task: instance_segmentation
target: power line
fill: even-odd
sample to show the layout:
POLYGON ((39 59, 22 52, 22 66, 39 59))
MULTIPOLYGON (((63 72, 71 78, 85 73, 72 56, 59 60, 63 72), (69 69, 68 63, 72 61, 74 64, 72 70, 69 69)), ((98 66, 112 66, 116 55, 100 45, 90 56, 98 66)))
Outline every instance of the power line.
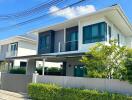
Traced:
POLYGON ((49 15, 51 15, 58 12, 63 10, 69 7, 71 7, 81 3, 82 2, 86 0, 81 0, 77 2, 64 7, 56 11, 48 13, 49 14, 45 14, 41 16, 28 20, 17 24, 6 27, 2 28, 0 28, 0 31, 4 31, 11 30, 13 28, 19 27, 24 25, 27 24, 40 20, 48 16, 49 15))
POLYGON ((5 20, 10 20, 23 17, 32 15, 37 13, 38 12, 44 11, 44 9, 47 9, 53 5, 55 5, 65 0, 53 0, 47 3, 45 2, 41 4, 40 4, 35 7, 29 9, 18 13, 9 14, 5 15, 0 15, 0 19, 5 20))

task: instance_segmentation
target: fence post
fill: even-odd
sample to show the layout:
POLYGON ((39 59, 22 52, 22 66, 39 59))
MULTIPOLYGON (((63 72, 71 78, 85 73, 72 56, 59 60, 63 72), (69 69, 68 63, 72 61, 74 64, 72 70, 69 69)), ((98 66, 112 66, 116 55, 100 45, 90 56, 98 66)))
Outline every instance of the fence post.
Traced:
POLYGON ((36 70, 34 74, 33 72, 32 83, 37 83, 37 78, 38 74, 36 70))

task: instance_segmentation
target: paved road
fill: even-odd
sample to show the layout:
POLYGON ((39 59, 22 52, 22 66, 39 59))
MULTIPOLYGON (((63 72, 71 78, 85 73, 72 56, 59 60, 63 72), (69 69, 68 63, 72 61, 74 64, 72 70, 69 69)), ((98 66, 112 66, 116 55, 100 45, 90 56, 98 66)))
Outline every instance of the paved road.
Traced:
POLYGON ((0 100, 30 100, 28 99, 27 99, 27 95, 25 94, 16 93, 2 90, 0 90, 0 100))

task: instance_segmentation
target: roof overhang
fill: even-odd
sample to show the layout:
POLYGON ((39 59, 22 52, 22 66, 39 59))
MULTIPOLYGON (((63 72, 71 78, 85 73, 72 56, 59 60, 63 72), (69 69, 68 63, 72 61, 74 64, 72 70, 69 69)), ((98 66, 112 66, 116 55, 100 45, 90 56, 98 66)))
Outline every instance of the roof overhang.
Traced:
POLYGON ((83 53, 72 53, 58 54, 48 54, 36 55, 22 56, 7 58, 5 59, 7 60, 20 59, 29 59, 42 60, 45 58, 47 62, 48 61, 51 62, 49 61, 54 62, 60 62, 64 61, 68 58, 78 58, 82 57, 85 53, 81 52, 83 53))
POLYGON ((37 41, 32 39, 20 36, 13 36, 15 37, 11 37, 3 40, 0 40, 0 45, 4 45, 16 42, 23 41, 34 43, 36 44, 37 41))
POLYGON ((55 30, 53 31, 59 30, 70 27, 78 25, 79 20, 83 19, 84 18, 92 18, 97 16, 98 15, 105 17, 114 24, 117 28, 123 32, 123 34, 128 35, 132 35, 132 27, 129 21, 128 22, 128 18, 125 15, 122 9, 119 5, 115 5, 115 6, 108 7, 101 10, 99 10, 95 12, 88 14, 78 17, 68 20, 65 21, 61 23, 52 25, 50 26, 44 27, 37 29, 36 29, 31 32, 38 33, 50 30, 55 30))

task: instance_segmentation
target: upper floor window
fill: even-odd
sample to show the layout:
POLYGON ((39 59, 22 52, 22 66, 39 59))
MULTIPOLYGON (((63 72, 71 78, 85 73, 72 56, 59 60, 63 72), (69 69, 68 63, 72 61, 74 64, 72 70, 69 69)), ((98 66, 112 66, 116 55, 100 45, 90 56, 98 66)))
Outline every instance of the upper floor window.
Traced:
POLYGON ((89 43, 97 42, 104 41, 106 40, 107 28, 107 24, 105 22, 101 22, 101 23, 94 24, 92 25, 84 26, 83 29, 83 42, 84 44, 89 43))
POLYGON ((66 29, 66 51, 73 51, 78 49, 78 26, 74 26, 76 27, 73 27, 66 29))
POLYGON ((48 35, 43 35, 45 36, 41 36, 40 41, 40 49, 45 49, 49 48, 50 42, 50 36, 48 35))
POLYGON ((15 43, 11 43, 11 51, 17 51, 18 49, 18 43, 17 42, 15 43))
POLYGON ((109 42, 111 39, 111 27, 109 25, 108 29, 109 35, 109 42))

